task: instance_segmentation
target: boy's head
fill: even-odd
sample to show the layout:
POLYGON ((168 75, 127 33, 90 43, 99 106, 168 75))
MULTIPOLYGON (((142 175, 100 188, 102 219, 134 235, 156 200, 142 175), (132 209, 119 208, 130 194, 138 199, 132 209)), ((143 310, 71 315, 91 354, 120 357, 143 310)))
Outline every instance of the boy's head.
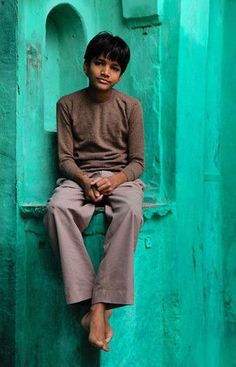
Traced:
POLYGON ((127 44, 120 37, 111 35, 110 33, 104 32, 100 32, 90 41, 85 52, 84 58, 85 64, 90 65, 92 59, 100 56, 101 55, 112 60, 112 61, 116 61, 119 65, 121 69, 121 76, 126 69, 130 59, 130 50, 127 44))

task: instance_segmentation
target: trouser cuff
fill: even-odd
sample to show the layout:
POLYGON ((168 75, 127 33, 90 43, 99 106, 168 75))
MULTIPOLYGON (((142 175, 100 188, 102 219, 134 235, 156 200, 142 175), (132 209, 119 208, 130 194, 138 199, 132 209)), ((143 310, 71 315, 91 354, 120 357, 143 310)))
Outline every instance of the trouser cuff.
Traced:
POLYGON ((108 304, 112 307, 113 304, 113 307, 125 305, 130 305, 134 304, 134 294, 129 291, 119 290, 112 290, 98 289, 100 290, 95 290, 93 291, 92 300, 92 304, 99 303, 104 303, 108 304))
POLYGON ((67 304, 69 304, 78 303, 86 300, 90 300, 92 297, 92 292, 90 291, 85 291, 83 292, 79 291, 81 292, 76 292, 72 294, 66 294, 66 300, 67 304))

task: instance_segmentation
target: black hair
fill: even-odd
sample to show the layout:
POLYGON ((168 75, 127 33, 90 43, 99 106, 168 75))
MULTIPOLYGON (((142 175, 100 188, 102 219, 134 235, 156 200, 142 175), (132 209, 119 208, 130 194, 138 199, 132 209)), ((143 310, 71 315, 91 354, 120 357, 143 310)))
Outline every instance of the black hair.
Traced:
POLYGON ((85 53, 84 57, 85 63, 89 65, 92 59, 97 57, 102 54, 112 60, 117 62, 121 68, 121 75, 125 71, 130 59, 130 50, 128 46, 124 40, 117 36, 113 36, 113 35, 107 32, 100 32, 89 42, 87 47, 85 53))

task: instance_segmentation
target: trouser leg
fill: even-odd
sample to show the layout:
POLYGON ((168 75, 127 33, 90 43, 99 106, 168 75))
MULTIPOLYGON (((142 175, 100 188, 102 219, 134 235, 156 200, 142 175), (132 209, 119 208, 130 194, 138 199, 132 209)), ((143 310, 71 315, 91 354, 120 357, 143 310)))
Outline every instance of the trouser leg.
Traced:
POLYGON ((91 298, 93 289, 95 276, 94 269, 84 244, 81 232, 87 227, 94 212, 95 206, 89 203, 84 205, 84 196, 80 187, 74 182, 66 179, 61 185, 57 187, 52 197, 49 201, 47 208, 47 213, 44 220, 47 227, 50 240, 53 247, 60 257, 67 303, 73 303, 82 301, 91 298))
POLYGON ((108 198, 112 211, 111 215, 112 219, 107 231, 104 244, 104 257, 100 265, 95 281, 92 300, 92 304, 100 302, 110 304, 113 306, 118 305, 133 304, 134 300, 133 257, 140 227, 142 223, 143 186, 140 180, 132 182, 128 182, 119 186, 108 198))

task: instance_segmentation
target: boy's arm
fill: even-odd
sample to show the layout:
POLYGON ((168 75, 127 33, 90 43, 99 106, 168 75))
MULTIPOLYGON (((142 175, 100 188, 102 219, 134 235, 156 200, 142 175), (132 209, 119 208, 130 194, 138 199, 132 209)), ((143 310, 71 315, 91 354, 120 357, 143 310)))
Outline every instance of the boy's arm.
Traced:
POLYGON ((129 123, 128 148, 128 164, 124 167, 122 171, 106 178, 98 179, 95 183, 100 193, 105 195, 109 195, 113 190, 121 184, 127 181, 132 181, 136 179, 140 176, 144 169, 144 141, 143 118, 142 108, 139 102, 133 106, 133 109, 130 116, 129 123))
POLYGON ((128 148, 128 163, 122 171, 127 177, 127 181, 132 181, 138 178, 142 173, 144 169, 144 135, 143 120, 143 116, 141 104, 138 101, 133 107, 129 120, 128 148))
POLYGON ((98 192, 91 184, 91 179, 86 175, 83 172, 77 165, 74 160, 73 153, 73 135, 71 125, 71 119, 70 114, 66 105, 59 101, 57 104, 57 128, 58 144, 58 148, 59 168, 63 176, 76 182, 83 188, 86 198, 93 201, 100 201, 103 195, 98 192))
POLYGON ((59 168, 63 176, 76 182, 82 186, 84 182, 84 174, 80 168, 76 164, 74 160, 73 153, 73 137, 70 114, 66 105, 59 101, 57 104, 57 130, 58 146, 58 150, 59 168))

